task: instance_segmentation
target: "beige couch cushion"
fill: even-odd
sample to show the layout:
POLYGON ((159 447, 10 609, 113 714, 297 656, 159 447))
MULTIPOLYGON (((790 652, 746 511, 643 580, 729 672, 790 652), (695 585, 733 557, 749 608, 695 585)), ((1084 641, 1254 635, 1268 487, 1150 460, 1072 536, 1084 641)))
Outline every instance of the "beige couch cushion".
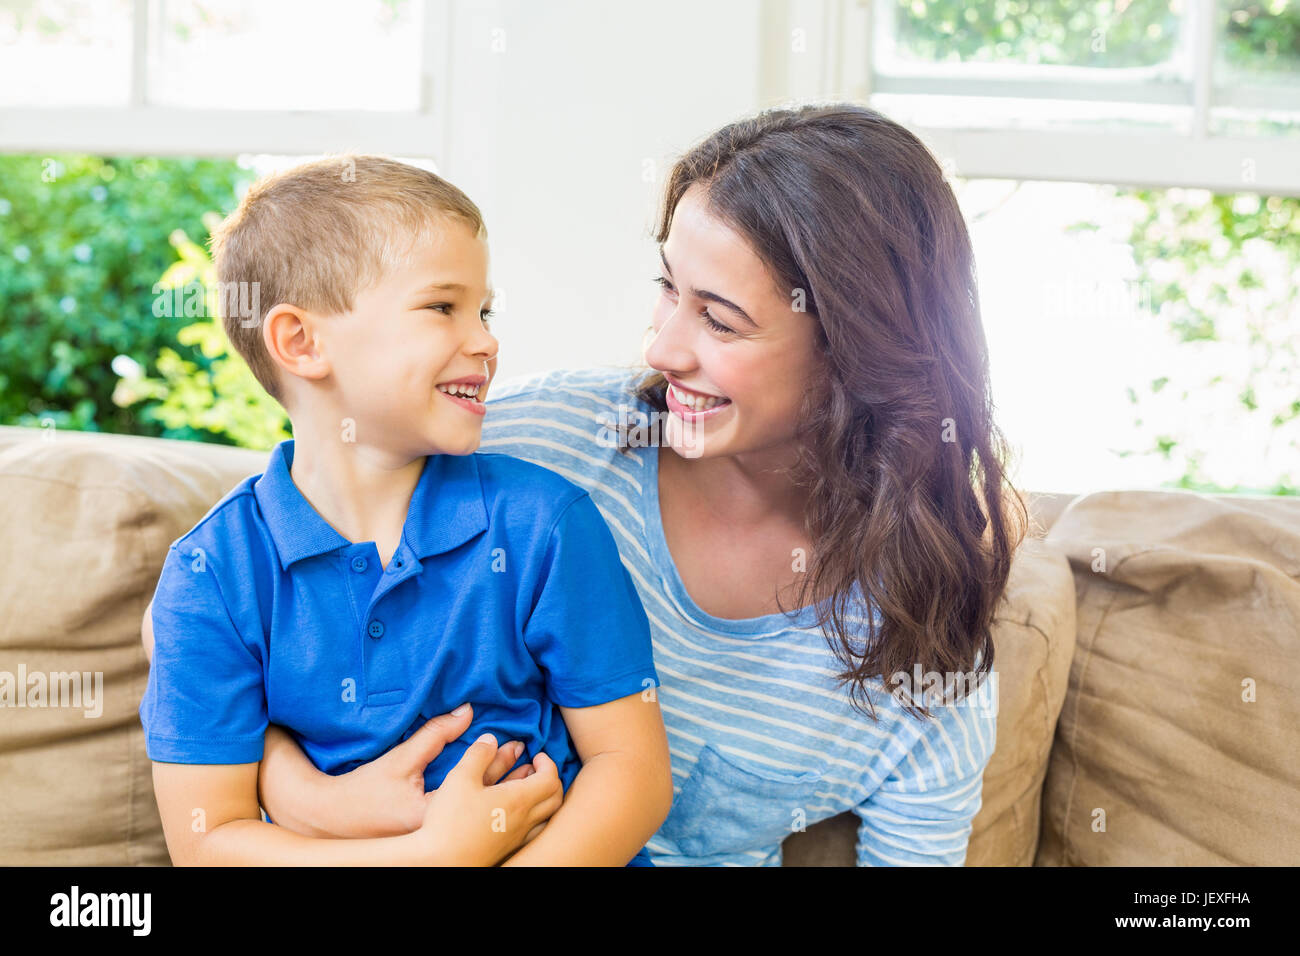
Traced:
POLYGON ((1071 659, 1075 650, 1075 594, 1067 560, 1047 542, 1030 538, 1024 542, 1014 563, 1002 611, 997 616, 993 635, 999 695, 996 748, 984 775, 981 809, 974 819, 966 866, 1032 866, 1039 838, 1040 802, 1056 725, 1065 697, 1071 659))
POLYGON ((50 435, 31 429, 0 428, 0 565, 6 569, 0 583, 0 675, 26 673, 27 687, 9 686, 13 692, 30 692, 35 675, 90 673, 89 679, 63 685, 93 695, 98 672, 103 677, 97 717, 84 696, 80 706, 3 707, 0 721, 0 863, 12 865, 123 865, 168 863, 137 711, 149 672, 139 633, 142 614, 152 595, 167 548, 244 476, 263 470, 266 455, 212 445, 65 432, 50 435))
MULTIPOLYGON (((1039 836, 1040 797, 1057 719, 1063 703, 1070 660, 1074 649, 1075 623, 1074 587, 1066 557, 1039 539, 1028 538, 1016 554, 1004 599, 994 623, 994 662, 999 694, 996 749, 984 773, 981 808, 974 819, 966 860, 967 866, 1032 865, 1039 836)), ((855 858, 856 819, 850 814, 843 814, 787 838, 782 846, 785 866, 854 866, 855 858)))
POLYGON ((1037 865, 1294 865, 1300 861, 1300 587, 1300 500, 1198 495, 1190 492, 1104 492, 1081 497, 1057 521, 1046 539, 1069 554, 1078 593, 1078 643, 1045 788, 1043 828, 1037 865))

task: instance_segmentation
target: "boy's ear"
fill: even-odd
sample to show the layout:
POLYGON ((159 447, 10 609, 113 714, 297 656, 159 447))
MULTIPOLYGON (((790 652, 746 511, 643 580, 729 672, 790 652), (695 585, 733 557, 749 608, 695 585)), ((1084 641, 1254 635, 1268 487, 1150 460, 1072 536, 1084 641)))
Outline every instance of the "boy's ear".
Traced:
POLYGON ((319 349, 316 325, 320 318, 313 313, 286 303, 278 303, 265 314, 262 331, 265 345, 270 356, 276 364, 290 374, 313 380, 324 378, 330 371, 329 362, 319 349))

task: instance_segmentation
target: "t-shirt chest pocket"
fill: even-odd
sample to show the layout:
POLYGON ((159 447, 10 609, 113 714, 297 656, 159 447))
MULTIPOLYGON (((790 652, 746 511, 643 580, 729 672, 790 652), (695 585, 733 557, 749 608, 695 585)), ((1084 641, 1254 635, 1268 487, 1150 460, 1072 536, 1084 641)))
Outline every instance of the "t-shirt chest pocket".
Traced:
POLYGON ((823 785, 824 768, 798 774, 787 774, 764 767, 741 767, 707 744, 701 750, 694 768, 674 802, 670 813, 658 834, 675 843, 681 853, 695 858, 771 847, 793 832, 796 824, 812 817, 807 808, 810 804, 822 802, 815 794, 823 785))

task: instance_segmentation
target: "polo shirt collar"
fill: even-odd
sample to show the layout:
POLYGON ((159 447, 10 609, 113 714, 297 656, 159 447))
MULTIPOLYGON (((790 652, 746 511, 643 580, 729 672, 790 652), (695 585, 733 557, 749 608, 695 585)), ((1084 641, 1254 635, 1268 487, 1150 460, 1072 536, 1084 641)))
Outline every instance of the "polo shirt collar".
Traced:
MULTIPOLYGON (((488 529, 488 517, 476 455, 435 454, 428 457, 412 496, 403 532, 403 541, 418 558, 448 552, 488 529)), ((284 569, 299 560, 333 551, 351 544, 318 514, 294 483, 291 476, 294 440, 283 441, 273 449, 265 472, 255 481, 253 490, 284 569)))

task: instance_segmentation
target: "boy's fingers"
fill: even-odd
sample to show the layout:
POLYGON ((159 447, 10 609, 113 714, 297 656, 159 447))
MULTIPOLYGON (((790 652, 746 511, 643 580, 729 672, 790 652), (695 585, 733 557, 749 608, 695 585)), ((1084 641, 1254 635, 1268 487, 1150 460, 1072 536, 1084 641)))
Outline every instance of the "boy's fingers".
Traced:
POLYGON ((525 778, 533 774, 535 771, 531 764, 524 764, 514 770, 500 782, 503 782, 525 778))
POLYGON ((510 778, 497 786, 506 789, 518 800, 520 806, 535 806, 549 800, 557 799, 563 801, 563 786, 553 761, 539 753, 540 759, 534 758, 533 773, 516 777, 513 773, 510 778))
POLYGON ((485 786, 491 786, 497 783, 517 759, 522 752, 522 742, 512 741, 500 747, 484 775, 483 782, 485 786))
POLYGON ((394 752, 400 752, 401 758, 413 768, 422 771, 438 756, 449 742, 458 738, 464 733, 472 719, 472 709, 467 703, 463 714, 448 713, 430 719, 405 741, 393 748, 394 752))
POLYGON ((558 767, 550 757, 543 751, 539 751, 533 761, 533 765, 537 773, 542 774, 548 774, 558 780, 558 767))
POLYGON ((536 823, 544 823, 563 805, 563 788, 559 788, 533 807, 529 815, 530 821, 536 823))
POLYGON ((485 733, 472 743, 444 780, 444 787, 447 780, 461 777, 481 783, 498 750, 496 738, 490 733, 485 733))

